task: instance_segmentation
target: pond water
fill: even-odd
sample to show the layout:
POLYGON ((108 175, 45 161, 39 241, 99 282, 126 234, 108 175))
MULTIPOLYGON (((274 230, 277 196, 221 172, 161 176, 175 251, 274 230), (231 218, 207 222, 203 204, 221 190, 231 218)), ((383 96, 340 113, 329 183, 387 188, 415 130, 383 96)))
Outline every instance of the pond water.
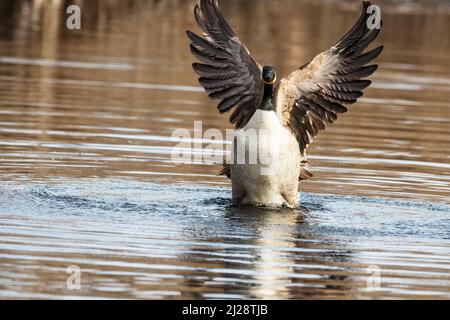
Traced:
MULTIPOLYGON (((191 164, 174 163, 170 157, 176 143, 170 138, 176 129, 194 130, 194 121, 203 121, 203 129, 216 128, 224 131, 231 126, 202 91, 190 66, 193 60, 189 52, 185 29, 197 30, 192 15, 193 1, 82 1, 82 30, 66 30, 65 1, 7 1, 0 2, 0 203, 0 298, 133 298, 204 299, 363 298, 450 298, 450 4, 445 1, 399 5, 397 1, 380 1, 385 27, 377 43, 386 45, 374 81, 363 98, 315 141, 309 152, 314 179, 301 184, 300 210, 275 210, 231 207, 231 185, 226 178, 217 176, 221 166, 195 162, 191 164), (68 286, 74 269, 81 271, 80 288, 68 286)), ((285 75, 331 45, 356 21, 361 6, 353 1, 308 1, 286 0, 268 2, 235 0, 222 2, 223 11, 260 64, 273 63, 285 75)), ((184 150, 196 155, 201 149, 184 150)))

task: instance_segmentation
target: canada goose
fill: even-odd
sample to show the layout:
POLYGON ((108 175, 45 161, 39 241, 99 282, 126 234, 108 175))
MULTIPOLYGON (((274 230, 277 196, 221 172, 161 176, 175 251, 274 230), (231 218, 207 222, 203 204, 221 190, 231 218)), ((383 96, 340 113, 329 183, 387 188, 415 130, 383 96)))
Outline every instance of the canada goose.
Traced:
POLYGON ((200 76, 199 81, 211 98, 221 100, 217 107, 221 114, 234 109, 229 121, 237 128, 237 136, 233 142, 234 162, 225 165, 221 173, 232 179, 233 202, 238 205, 242 204, 296 207, 299 181, 313 177, 307 167, 306 149, 318 134, 337 119, 337 115, 348 111, 344 105, 355 103, 364 93, 360 92, 371 84, 371 80, 360 80, 373 74, 378 69, 377 65, 365 66, 381 53, 383 45, 366 53, 362 52, 377 38, 382 25, 369 29, 369 1, 363 2, 363 9, 360 18, 351 30, 331 48, 317 55, 313 60, 296 70, 276 84, 276 69, 272 66, 261 66, 254 60, 245 46, 238 38, 223 16, 218 6, 217 0, 201 0, 200 5, 195 5, 194 16, 204 35, 203 38, 187 30, 191 52, 202 63, 193 63, 193 69, 200 76), (244 145, 245 154, 252 152, 251 142, 246 144, 246 134, 251 130, 258 130, 258 154, 264 154, 272 163, 243 163, 235 160, 240 145, 244 145), (272 168, 269 172, 263 173, 268 166, 272 168))

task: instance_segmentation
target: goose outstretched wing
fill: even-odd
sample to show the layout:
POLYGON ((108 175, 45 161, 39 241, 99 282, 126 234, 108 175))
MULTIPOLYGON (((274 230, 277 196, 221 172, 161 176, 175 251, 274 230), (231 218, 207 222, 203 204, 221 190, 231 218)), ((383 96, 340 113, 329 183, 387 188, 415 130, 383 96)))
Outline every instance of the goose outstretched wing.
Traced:
POLYGON ((211 98, 221 100, 218 106, 220 113, 224 113, 234 109, 229 121, 239 128, 244 127, 253 115, 262 101, 264 84, 261 75, 261 66, 256 63, 245 46, 238 38, 221 13, 216 0, 201 0, 200 6, 195 6, 194 13, 196 20, 203 32, 203 38, 187 30, 187 34, 191 42, 191 53, 202 63, 193 63, 193 69, 200 76, 199 81, 211 98))
POLYGON ((363 95, 362 90, 371 85, 371 80, 362 80, 377 71, 378 65, 367 65, 380 54, 383 48, 382 46, 366 53, 362 53, 377 37, 381 28, 381 21, 377 28, 369 29, 368 22, 371 14, 367 12, 371 2, 365 1, 363 5, 363 10, 360 18, 351 30, 339 41, 332 47, 316 56, 312 61, 292 73, 280 82, 277 93, 276 106, 281 123, 289 128, 297 138, 302 155, 320 131, 336 120, 338 115, 347 112, 345 105, 353 104, 363 95))

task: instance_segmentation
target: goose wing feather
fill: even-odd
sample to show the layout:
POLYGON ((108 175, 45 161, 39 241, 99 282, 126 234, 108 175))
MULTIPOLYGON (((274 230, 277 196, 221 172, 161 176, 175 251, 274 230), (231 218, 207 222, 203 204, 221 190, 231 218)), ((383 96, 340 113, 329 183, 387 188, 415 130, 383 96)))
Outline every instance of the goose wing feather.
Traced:
POLYGON ((381 22, 379 28, 369 29, 368 25, 370 1, 363 1, 363 10, 359 19, 352 29, 330 49, 319 54, 309 63, 301 67, 280 82, 277 92, 276 105, 278 115, 282 124, 289 128, 296 137, 303 155, 316 136, 337 119, 338 115, 347 112, 347 105, 353 104, 363 95, 362 91, 370 85, 372 81, 363 79, 373 74, 378 69, 377 65, 367 65, 381 53, 383 46, 379 47, 366 53, 362 53, 377 37, 381 28, 381 22))
POLYGON ((223 16, 218 6, 217 0, 201 0, 200 5, 196 5, 194 9, 194 16, 203 33, 203 38, 190 31, 186 31, 190 42, 191 53, 201 62, 193 64, 193 69, 200 76, 199 81, 211 98, 221 100, 218 106, 220 114, 235 109, 229 121, 239 129, 244 127, 251 118, 262 101, 264 84, 261 75, 261 66, 254 60, 245 46, 239 39, 223 16))

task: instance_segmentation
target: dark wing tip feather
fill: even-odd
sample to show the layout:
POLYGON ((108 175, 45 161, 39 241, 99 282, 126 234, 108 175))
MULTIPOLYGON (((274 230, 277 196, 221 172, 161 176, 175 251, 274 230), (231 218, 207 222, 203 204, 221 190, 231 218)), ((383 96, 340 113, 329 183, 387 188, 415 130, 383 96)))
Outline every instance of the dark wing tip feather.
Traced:
POLYGON ((186 30, 186 33, 189 38, 189 39, 193 40, 191 39, 195 38, 196 34, 193 32, 189 30, 186 30))
POLYGON ((189 39, 192 45, 192 43, 195 43, 196 38, 200 37, 199 36, 193 32, 189 30, 186 31, 187 36, 189 39))
POLYGON ((376 71, 377 71, 379 67, 376 63, 375 65, 364 66, 352 73, 351 73, 347 75, 352 76, 353 79, 360 78, 358 79, 365 78, 371 75, 376 71))
POLYGON ((379 66, 378 64, 374 64, 376 65, 372 65, 364 67, 365 68, 369 71, 366 72, 370 73, 369 72, 371 73, 369 75, 368 73, 366 77, 371 75, 378 70, 379 66))
POLYGON ((367 27, 367 20, 369 16, 367 9, 371 4, 369 1, 363 1, 363 8, 361 14, 359 18, 355 24, 334 46, 339 51, 345 50, 347 48, 352 46, 362 38, 366 35, 369 30, 367 27))
POLYGON ((383 45, 363 54, 355 60, 355 63, 362 63, 362 65, 364 65, 375 59, 380 55, 384 48, 384 46, 383 45))
POLYGON ((219 23, 222 28, 227 34, 230 37, 235 37, 236 35, 233 30, 224 17, 219 7, 218 2, 217 0, 212 0, 213 2, 213 7, 217 17, 219 21, 219 23))
POLYGON ((378 56, 384 49, 384 45, 382 45, 380 46, 374 50, 379 50, 379 52, 377 56, 374 58, 378 57, 378 56))

